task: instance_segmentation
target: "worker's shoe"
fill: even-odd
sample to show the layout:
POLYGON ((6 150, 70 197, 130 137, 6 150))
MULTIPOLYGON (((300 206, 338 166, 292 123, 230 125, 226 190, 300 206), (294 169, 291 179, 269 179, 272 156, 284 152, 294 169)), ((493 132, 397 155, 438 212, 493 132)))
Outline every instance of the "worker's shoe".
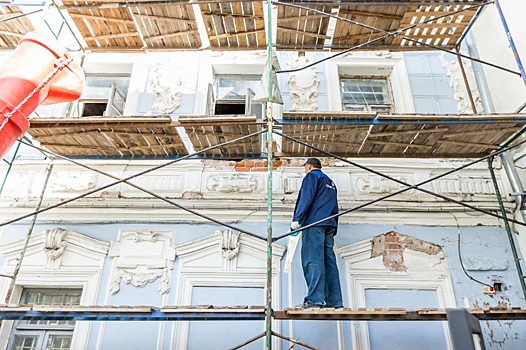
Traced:
POLYGON ((303 302, 303 303, 296 306, 296 308, 301 308, 305 309, 312 308, 320 308, 324 307, 323 305, 315 304, 308 302, 303 302))

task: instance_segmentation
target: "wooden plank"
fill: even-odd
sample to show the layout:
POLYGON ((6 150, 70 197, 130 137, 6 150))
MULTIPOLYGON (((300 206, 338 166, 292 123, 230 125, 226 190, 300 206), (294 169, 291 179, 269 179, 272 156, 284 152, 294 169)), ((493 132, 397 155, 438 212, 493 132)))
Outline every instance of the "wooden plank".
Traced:
POLYGON ((134 25, 134 21, 129 19, 117 18, 104 17, 100 17, 92 15, 89 15, 77 13, 70 13, 71 18, 77 18, 93 20, 97 20, 109 22, 113 22, 131 25, 134 25))

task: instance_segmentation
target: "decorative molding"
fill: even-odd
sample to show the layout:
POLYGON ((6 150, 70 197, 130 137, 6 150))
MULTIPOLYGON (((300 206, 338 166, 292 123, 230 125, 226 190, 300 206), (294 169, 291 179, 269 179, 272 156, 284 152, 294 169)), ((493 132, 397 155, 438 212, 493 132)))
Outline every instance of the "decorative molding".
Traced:
MULTIPOLYGON (((448 61, 444 52, 440 56, 443 66, 446 70, 447 74, 450 78, 450 86, 452 87, 454 94, 453 98, 457 101, 457 105, 460 113, 474 113, 469 99, 468 92, 457 57, 448 61)), ((484 109, 477 86, 474 71, 470 60, 463 59, 462 62, 468 80, 471 93, 473 99, 478 113, 483 113, 484 109)))
POLYGON ((174 62, 168 61, 155 67, 150 76, 151 78, 150 83, 153 90, 154 98, 154 102, 151 108, 156 112, 164 114, 172 114, 181 104, 181 98, 183 94, 182 90, 183 90, 185 83, 185 79, 180 75, 176 73, 182 71, 174 68, 174 62))
MULTIPOLYGON (((315 66, 298 71, 289 73, 288 82, 291 96, 293 103, 292 110, 313 111, 318 109, 317 99, 318 95, 317 89, 320 81, 315 66)), ((308 52, 301 56, 296 52, 289 54, 288 65, 293 69, 305 66, 313 62, 314 58, 308 52)))
MULTIPOLYGON (((212 234, 203 238, 176 246, 179 270, 177 274, 178 278, 175 305, 192 305, 193 287, 212 287, 216 286, 238 288, 243 287, 266 288, 267 282, 267 268, 266 264, 267 244, 264 239, 260 239, 241 233, 239 237, 239 253, 230 260, 224 258, 222 251, 216 248, 223 243, 223 231, 217 230, 212 234)), ((285 250, 283 246, 276 244, 272 244, 272 285, 275 290, 281 290, 281 263, 285 250)), ((186 349, 188 345, 189 322, 175 322, 172 335, 171 343, 175 349, 186 349)), ((279 292, 272 299, 273 308, 281 308, 280 293, 279 292)), ((278 332, 282 323, 273 319, 273 329, 278 332)), ((273 339, 273 347, 279 348, 279 339, 273 339)))
POLYGON ((240 246, 239 238, 240 236, 240 232, 232 229, 228 229, 223 231, 215 231, 221 234, 221 238, 220 247, 223 258, 230 260, 234 258, 238 255, 240 246))
MULTIPOLYGON (((405 235, 397 234, 397 238, 402 238, 402 244, 413 249, 405 249, 403 253, 405 270, 401 271, 390 270, 383 260, 384 254, 375 253, 379 249, 373 245, 378 245, 378 238, 386 235, 379 235, 372 239, 368 239, 341 247, 337 250, 345 262, 345 272, 347 276, 347 290, 349 294, 350 308, 367 308, 366 297, 366 290, 379 289, 434 290, 437 294, 439 308, 456 307, 452 284, 450 278, 446 259, 440 246, 405 235)), ((370 349, 370 340, 367 322, 354 322, 351 328, 353 344, 352 349, 370 349)), ((451 342, 449 338, 449 333, 446 328, 444 332, 449 348, 451 348, 451 342)))
POLYGON ((209 174, 206 179, 206 189, 211 192, 228 193, 262 193, 264 190, 264 184, 263 180, 265 173, 258 176, 250 174, 236 173, 231 173, 229 174, 209 174))
MULTIPOLYGON (((56 228, 32 235, 25 252, 23 263, 17 277, 11 301, 16 304, 20 299, 23 288, 55 288, 59 286, 66 288, 82 288, 80 305, 95 305, 100 286, 100 281, 103 267, 107 254, 109 246, 107 242, 100 241, 79 233, 59 228, 56 228), (57 259, 51 259, 45 249, 46 245, 60 246, 66 244, 62 253, 57 259)), ((4 257, 2 269, 2 275, 12 275, 19 258, 20 252, 24 247, 25 239, 8 243, 0 246, 0 252, 4 257)), ((87 349, 91 322, 80 322, 75 325, 75 330, 71 345, 71 349, 87 349)), ((13 321, 3 321, 0 330, 0 348, 5 349, 13 325, 13 321)), ((4 299, 10 284, 10 280, 3 277, 0 281, 0 293, 4 299)))
POLYGON ((141 288, 148 284, 160 279, 158 290, 161 295, 169 293, 169 285, 168 270, 172 269, 176 254, 175 248, 171 243, 172 231, 156 231, 139 229, 137 230, 122 230, 119 234, 119 241, 111 241, 109 256, 114 258, 113 273, 110 284, 110 293, 115 295, 120 289, 120 283, 130 284, 141 288))
POLYGON ((45 239, 44 250, 49 259, 54 260, 61 257, 67 245, 67 243, 64 239, 68 231, 64 229, 60 228, 56 228, 51 230, 44 230, 45 239))
POLYGON ((508 260, 504 258, 490 257, 463 257, 463 263, 466 270, 471 271, 503 271, 508 269, 509 265, 508 260))
POLYGON ((77 172, 65 171, 63 172, 53 172, 50 182, 49 186, 49 190, 55 193, 60 192, 71 193, 75 193, 88 191, 95 188, 97 184, 98 175, 92 172, 77 172))

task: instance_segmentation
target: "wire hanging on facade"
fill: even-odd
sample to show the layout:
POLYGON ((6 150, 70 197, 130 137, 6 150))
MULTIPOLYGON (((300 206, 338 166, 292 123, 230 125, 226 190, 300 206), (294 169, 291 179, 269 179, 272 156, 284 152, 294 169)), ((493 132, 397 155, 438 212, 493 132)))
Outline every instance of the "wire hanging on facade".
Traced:
POLYGON ((460 226, 457 218, 452 212, 451 214, 455 219, 457 226, 457 248, 459 257, 459 261, 463 271, 466 276, 470 279, 482 285, 487 286, 493 289, 493 286, 478 280, 469 275, 466 270, 463 262, 462 257, 460 245, 461 238, 460 233, 460 226))

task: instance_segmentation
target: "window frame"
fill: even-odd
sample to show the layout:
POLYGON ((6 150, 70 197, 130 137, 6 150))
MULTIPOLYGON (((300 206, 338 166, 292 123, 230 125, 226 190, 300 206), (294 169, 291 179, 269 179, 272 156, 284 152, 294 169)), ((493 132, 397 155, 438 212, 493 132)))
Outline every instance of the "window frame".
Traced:
MULTIPOLYGON (((75 327, 75 322, 71 324, 58 325, 54 324, 38 324, 20 323, 24 320, 16 320, 14 322, 7 346, 8 350, 13 350, 15 345, 14 343, 17 336, 37 336, 36 350, 44 350, 47 345, 48 340, 51 335, 65 335, 71 337, 71 343, 72 343, 75 327)), ((50 291, 50 295, 60 295, 59 291, 63 291, 67 290, 72 291, 78 291, 79 304, 71 304, 74 305, 80 305, 80 299, 82 295, 82 289, 78 288, 23 288, 21 295, 21 302, 25 304, 29 304, 27 299, 28 293, 32 291, 37 292, 46 291, 46 290, 50 291)), ((33 305, 45 305, 43 304, 30 304, 33 305)))
MULTIPOLYGON (((76 101, 71 103, 69 109, 66 113, 69 118, 80 118, 84 117, 84 109, 86 104, 91 103, 106 103, 105 111, 102 114, 102 116, 113 117, 118 117, 123 116, 126 105, 127 91, 120 90, 115 81, 113 81, 109 87, 109 91, 106 97, 93 96, 87 95, 86 90, 85 90, 80 98, 76 101), (119 110, 113 106, 117 96, 123 100, 122 105, 122 110, 119 110), (117 113, 112 113, 114 109, 117 113)), ((86 82, 91 78, 103 78, 110 81, 121 78, 127 78, 127 90, 129 89, 131 80, 131 73, 119 73, 115 74, 101 73, 92 74, 86 74, 86 82)))
POLYGON ((353 75, 343 74, 339 77, 341 99, 342 111, 361 111, 357 109, 346 109, 345 107, 348 105, 362 106, 363 107, 362 111, 367 112, 373 112, 377 111, 380 113, 386 113, 384 110, 388 109, 387 113, 391 114, 395 110, 395 106, 394 97, 392 93, 392 89, 390 80, 389 76, 360 75, 353 75), (385 81, 385 87, 387 91, 387 97, 390 103, 386 104, 367 104, 367 102, 364 104, 359 104, 345 103, 342 90, 343 88, 342 79, 355 80, 366 80, 385 81))

